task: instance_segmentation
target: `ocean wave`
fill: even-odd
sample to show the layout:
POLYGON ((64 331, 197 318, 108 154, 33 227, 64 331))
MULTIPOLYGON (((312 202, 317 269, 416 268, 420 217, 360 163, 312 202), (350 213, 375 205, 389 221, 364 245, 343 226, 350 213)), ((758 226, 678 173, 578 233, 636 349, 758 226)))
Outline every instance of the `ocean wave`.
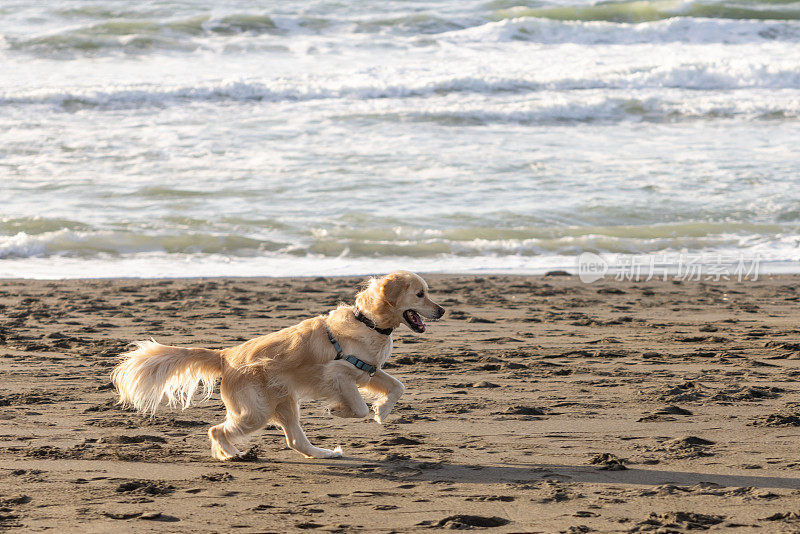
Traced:
POLYGON ((587 234, 580 236, 565 236, 549 239, 540 238, 495 240, 477 239, 456 242, 439 239, 430 239, 413 242, 393 241, 387 242, 354 240, 314 242, 305 252, 330 257, 351 257, 356 258, 379 257, 399 257, 420 258, 444 255, 467 258, 477 256, 523 256, 528 257, 552 255, 578 255, 585 252, 606 253, 643 254, 682 250, 705 250, 722 246, 733 247, 739 243, 741 236, 731 235, 696 237, 668 237, 644 239, 623 238, 597 234, 587 234))
POLYGON ((605 226, 529 227, 503 228, 475 226, 437 230, 408 227, 360 231, 343 228, 327 230, 316 237, 307 249, 311 253, 325 256, 372 257, 404 257, 419 258, 445 255, 462 257, 515 255, 520 256, 576 255, 584 252, 641 254, 679 250, 704 250, 779 240, 788 230, 784 226, 773 224, 695 222, 642 226, 605 226))
POLYGON ((626 22, 557 20, 532 16, 509 17, 462 30, 450 32, 441 36, 441 40, 460 43, 515 42, 519 41, 544 44, 617 45, 681 43, 700 44, 741 44, 776 41, 800 42, 800 21, 738 20, 675 17, 649 22, 634 23, 626 22))
POLYGON ((351 101, 443 97, 453 94, 521 94, 544 91, 611 90, 681 89, 719 91, 746 89, 800 89, 800 70, 769 65, 745 63, 741 65, 709 65, 683 64, 644 68, 623 68, 593 74, 583 78, 536 79, 537 73, 531 73, 529 77, 469 76, 388 83, 376 79, 372 84, 350 85, 342 80, 298 85, 281 79, 271 82, 247 81, 233 81, 185 87, 168 87, 151 85, 110 87, 60 91, 0 92, 0 105, 52 105, 71 111, 88 108, 123 109, 151 106, 181 105, 190 102, 301 102, 338 99, 351 101))
POLYGON ((170 17, 163 13, 145 11, 137 15, 129 10, 100 9, 55 11, 56 15, 69 21, 51 26, 68 28, 46 32, 28 31, 0 36, 5 48, 42 57, 71 58, 76 56, 120 53, 137 55, 164 52, 230 52, 239 50, 290 51, 301 37, 309 38, 307 49, 316 50, 314 38, 323 39, 325 45, 339 48, 390 45, 398 47, 479 39, 483 43, 516 40, 544 43, 573 42, 587 44, 658 42, 733 43, 800 39, 800 6, 796 3, 694 1, 674 0, 641 0, 588 4, 528 7, 519 6, 492 11, 445 14, 430 12, 369 16, 340 13, 289 16, 262 12, 237 12, 222 14, 202 12, 181 17, 170 17))
POLYGON ((535 109, 505 111, 490 109, 470 109, 463 106, 456 110, 416 111, 342 115, 336 117, 342 119, 365 119, 373 121, 400 122, 425 122, 448 126, 484 126, 494 124, 515 124, 526 125, 539 124, 602 123, 626 121, 657 122, 670 122, 743 118, 750 120, 792 120, 800 118, 800 96, 787 101, 737 102, 673 102, 655 97, 646 99, 615 97, 604 97, 587 103, 573 102, 555 103, 535 109))
POLYGON ((193 51, 203 47, 198 38, 247 34, 256 35, 267 33, 281 34, 290 31, 295 33, 304 26, 301 19, 289 23, 286 29, 280 28, 271 16, 263 14, 232 14, 216 18, 206 15, 171 20, 119 18, 85 25, 70 29, 33 37, 23 36, 5 36, 6 46, 12 50, 32 52, 44 56, 66 52, 93 52, 114 50, 132 53, 141 53, 153 50, 193 51))
POLYGON ((286 254, 293 256, 347 257, 358 258, 382 257, 432 258, 444 255, 461 257, 486 256, 509 256, 572 255, 584 252, 607 253, 650 253, 685 249, 698 250, 740 246, 781 240, 788 230, 782 225, 735 223, 683 223, 670 225, 605 227, 495 228, 477 227, 440 230, 425 230, 409 227, 369 233, 336 229, 297 236, 281 242, 239 234, 212 233, 199 231, 148 233, 125 231, 63 229, 36 233, 21 232, 0 236, 0 259, 47 257, 123 257, 140 254, 160 253, 171 255, 190 254, 253 257, 286 254))
POLYGON ((674 0, 661 0, 649 1, 637 0, 635 1, 601 2, 589 5, 573 5, 550 7, 516 7, 500 10, 495 14, 500 18, 509 18, 528 17, 568 21, 644 22, 649 22, 680 17, 703 18, 778 20, 800 20, 800 7, 794 3, 779 4, 694 1, 674 0))
POLYGON ((191 253, 251 256, 256 254, 284 249, 287 244, 239 235, 221 235, 202 233, 190 233, 149 235, 118 231, 78 231, 67 229, 37 233, 19 232, 13 235, 0 236, 0 258, 55 257, 63 256, 89 258, 103 255, 120 256, 155 252, 171 254, 186 254, 191 253))
POLYGON ((377 33, 390 32, 411 35, 434 35, 451 31, 459 30, 483 23, 486 20, 482 17, 447 17, 429 13, 414 13, 385 17, 362 18, 354 21, 353 26, 348 27, 350 31, 357 33, 377 33))
POLYGON ((28 235, 35 235, 62 230, 79 231, 85 231, 91 228, 88 224, 81 222, 67 219, 57 218, 35 217, 20 217, 16 218, 0 218, 0 239, 2 239, 2 235, 15 235, 20 233, 28 235))
MULTIPOLYGON (((190 52, 199 51, 226 52, 253 48, 265 51, 287 51, 289 42, 281 43, 280 39, 327 34, 334 35, 341 31, 350 36, 360 31, 358 22, 344 23, 336 19, 311 16, 285 16, 260 13, 233 13, 217 16, 206 13, 182 18, 132 17, 129 12, 127 16, 111 17, 117 12, 100 10, 112 18, 101 22, 90 21, 80 25, 68 24, 69 29, 38 34, 30 32, 0 36, 0 41, 11 51, 30 53, 41 57, 70 59, 78 55, 97 55, 119 53, 138 55, 162 52, 190 52)), ((447 25, 443 31, 457 29, 455 25, 447 25)))

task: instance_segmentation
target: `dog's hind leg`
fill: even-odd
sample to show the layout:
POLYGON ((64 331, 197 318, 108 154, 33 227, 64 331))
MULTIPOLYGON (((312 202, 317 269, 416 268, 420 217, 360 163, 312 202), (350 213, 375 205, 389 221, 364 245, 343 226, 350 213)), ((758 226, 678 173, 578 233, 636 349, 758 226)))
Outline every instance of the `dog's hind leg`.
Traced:
POLYGON ((238 434, 235 423, 228 418, 224 423, 211 427, 208 432, 209 437, 211 441, 211 448, 213 457, 219 460, 223 461, 238 457, 243 454, 231 440, 233 434, 238 434))
POLYGON ((287 444, 291 448, 309 458, 336 458, 342 455, 340 448, 332 450, 316 447, 311 444, 300 425, 300 420, 299 407, 297 401, 291 398, 286 398, 277 405, 273 417, 273 421, 281 427, 285 433, 287 444))
POLYGON ((235 443, 247 435, 263 428, 267 425, 271 414, 270 405, 263 392, 257 384, 241 379, 230 379, 227 384, 224 379, 220 389, 222 398, 227 408, 227 417, 225 422, 210 428, 208 433, 211 441, 212 455, 219 460, 228 460, 242 455, 241 451, 236 447, 235 443))

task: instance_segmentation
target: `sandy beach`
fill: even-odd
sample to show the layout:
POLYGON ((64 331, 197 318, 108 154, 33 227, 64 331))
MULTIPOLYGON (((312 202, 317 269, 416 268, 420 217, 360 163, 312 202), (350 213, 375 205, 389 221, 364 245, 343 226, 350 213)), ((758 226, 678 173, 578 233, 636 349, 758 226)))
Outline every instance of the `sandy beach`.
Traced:
POLYGON ((152 420, 118 408, 107 375, 129 342, 153 336, 162 343, 222 348, 295 323, 353 299, 358 278, 3 281, 0 286, 0 418, 3 422, 0 463, 0 530, 75 532, 285 532, 301 530, 403 532, 450 528, 489 529, 493 532, 676 532, 699 529, 757 532, 800 531, 800 414, 797 378, 800 373, 799 276, 774 276, 746 282, 602 281, 586 285, 574 277, 468 276, 427 276, 432 294, 449 312, 422 336, 401 328, 395 335, 395 350, 387 370, 406 383, 407 391, 387 424, 332 418, 318 402, 304 404, 304 426, 314 445, 343 447, 343 459, 309 460, 286 448, 280 430, 270 428, 252 438, 252 462, 221 463, 211 459, 206 429, 224 418, 219 397, 184 412, 166 409, 152 420))

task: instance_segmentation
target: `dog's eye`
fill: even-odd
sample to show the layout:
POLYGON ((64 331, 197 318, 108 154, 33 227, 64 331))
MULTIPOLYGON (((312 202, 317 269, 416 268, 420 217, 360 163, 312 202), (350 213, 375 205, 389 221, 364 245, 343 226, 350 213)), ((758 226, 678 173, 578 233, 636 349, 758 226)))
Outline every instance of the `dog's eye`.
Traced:
POLYGON ((418 292, 416 296, 419 298, 422 298, 424 295, 424 291, 419 291, 421 292, 418 292))

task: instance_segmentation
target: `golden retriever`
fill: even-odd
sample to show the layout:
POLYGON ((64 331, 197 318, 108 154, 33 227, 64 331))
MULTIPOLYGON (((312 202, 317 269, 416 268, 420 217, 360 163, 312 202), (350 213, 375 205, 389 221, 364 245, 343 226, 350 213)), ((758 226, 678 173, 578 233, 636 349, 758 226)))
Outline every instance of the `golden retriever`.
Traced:
POLYGON ((354 306, 342 305, 326 314, 305 320, 296 325, 223 350, 166 346, 153 341, 137 342, 138 348, 121 356, 122 362, 113 369, 111 377, 119 395, 119 404, 131 406, 144 413, 154 413, 164 398, 171 407, 178 404, 188 408, 201 385, 206 399, 210 398, 217 378, 221 376, 220 393, 227 412, 225 421, 209 429, 212 453, 218 460, 229 460, 243 455, 235 446, 238 440, 272 423, 283 429, 289 447, 310 458, 329 458, 341 456, 341 448, 331 450, 312 446, 300 425, 299 400, 308 398, 327 401, 334 416, 365 419, 370 411, 358 388, 363 389, 378 399, 372 405, 375 420, 382 424, 404 391, 403 384, 380 368, 389 358, 392 348, 392 330, 403 324, 418 333, 426 331, 421 317, 439 319, 445 310, 429 298, 427 282, 414 273, 398 271, 379 278, 370 278, 356 297, 354 306))

